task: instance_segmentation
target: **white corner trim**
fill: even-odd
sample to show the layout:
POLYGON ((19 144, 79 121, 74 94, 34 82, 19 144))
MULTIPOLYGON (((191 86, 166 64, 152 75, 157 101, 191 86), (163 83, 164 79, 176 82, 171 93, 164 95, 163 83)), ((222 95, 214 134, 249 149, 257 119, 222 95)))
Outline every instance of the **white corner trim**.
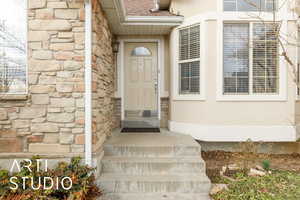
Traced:
POLYGON ((173 64, 172 77, 173 82, 172 87, 173 92, 172 99, 178 101, 204 101, 206 98, 206 90, 205 92, 206 84, 205 86, 206 80, 205 70, 206 66, 206 57, 205 52, 206 43, 205 39, 206 21, 203 19, 199 20, 193 20, 193 24, 189 23, 188 25, 184 23, 182 26, 178 27, 174 30, 174 37, 171 42, 173 43, 173 48, 171 49, 172 53, 173 64), (182 28, 187 27, 192 25, 196 25, 197 24, 201 25, 200 26, 200 94, 189 94, 183 95, 179 94, 179 41, 179 30, 182 28))
POLYGON ((91 1, 85 1, 85 163, 90 166, 92 166, 92 56, 92 5, 91 1))
POLYGON ((276 142, 294 142, 297 138, 296 129, 294 126, 284 125, 280 126, 274 125, 267 126, 253 125, 204 125, 188 123, 169 121, 169 127, 170 131, 185 134, 190 135, 197 140, 219 142, 238 142, 245 141, 249 139, 253 141, 276 142))

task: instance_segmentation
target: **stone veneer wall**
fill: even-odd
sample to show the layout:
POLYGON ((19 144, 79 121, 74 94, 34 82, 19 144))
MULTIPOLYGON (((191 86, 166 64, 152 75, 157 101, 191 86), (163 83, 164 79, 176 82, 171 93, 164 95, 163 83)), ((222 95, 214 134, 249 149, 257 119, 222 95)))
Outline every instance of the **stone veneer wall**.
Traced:
MULTIPOLYGON (((76 2, 71 3, 66 0, 28 0, 28 50, 29 92, 26 98, 19 100, 0 100, 0 152, 7 156, 13 153, 22 152, 24 156, 31 153, 46 154, 54 154, 66 156, 72 153, 79 154, 84 153, 84 90, 84 3, 76 2)), ((8 95, 5 99, 9 99, 8 95)))
POLYGON ((121 98, 115 98, 114 101, 114 119, 113 117, 114 121, 114 128, 120 128, 121 126, 121 98))
MULTIPOLYGON (((112 49, 112 34, 110 31, 108 23, 101 8, 99 1, 95 0, 93 2, 93 63, 93 108, 93 152, 96 154, 103 153, 102 147, 106 137, 111 135, 113 127, 114 95, 114 86, 115 81, 114 73, 115 75, 114 66, 114 57, 112 49)), ((102 157, 94 156, 98 159, 102 157)))
POLYGON ((161 120, 160 124, 162 128, 166 128, 168 127, 169 115, 169 98, 161 98, 161 120))

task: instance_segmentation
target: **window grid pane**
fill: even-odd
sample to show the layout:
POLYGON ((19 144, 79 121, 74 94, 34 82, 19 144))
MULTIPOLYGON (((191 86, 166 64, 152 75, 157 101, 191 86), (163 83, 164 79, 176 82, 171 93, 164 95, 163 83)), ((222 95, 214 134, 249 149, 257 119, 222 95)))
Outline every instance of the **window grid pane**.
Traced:
POLYGON ((249 24, 226 23, 224 26, 224 40, 223 55, 224 59, 223 68, 223 73, 224 77, 223 84, 223 94, 233 94, 242 93, 249 94, 249 24))
POLYGON ((225 11, 241 11, 248 12, 253 11, 272 12, 277 10, 277 8, 278 0, 223 0, 224 10, 225 11))
POLYGON ((188 28, 183 29, 179 31, 179 58, 180 62, 179 67, 179 94, 200 94, 200 60, 199 62, 200 56, 200 25, 196 25, 188 28))
POLYGON ((272 23, 268 24, 258 23, 254 23, 253 26, 253 93, 278 93, 278 51, 277 30, 277 25, 272 23))
POLYGON ((196 61, 194 62, 181 63, 180 66, 180 84, 179 93, 182 94, 199 94, 200 92, 200 61, 196 61))

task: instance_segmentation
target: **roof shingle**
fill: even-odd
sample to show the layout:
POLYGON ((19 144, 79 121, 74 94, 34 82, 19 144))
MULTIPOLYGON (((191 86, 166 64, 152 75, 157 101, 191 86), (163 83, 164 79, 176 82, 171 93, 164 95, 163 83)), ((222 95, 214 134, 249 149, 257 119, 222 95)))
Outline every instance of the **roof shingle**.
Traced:
POLYGON ((155 1, 153 0, 124 0, 124 2, 126 10, 126 15, 133 16, 174 16, 173 14, 166 10, 159 11, 155 12, 152 12, 149 10, 155 8, 155 1))

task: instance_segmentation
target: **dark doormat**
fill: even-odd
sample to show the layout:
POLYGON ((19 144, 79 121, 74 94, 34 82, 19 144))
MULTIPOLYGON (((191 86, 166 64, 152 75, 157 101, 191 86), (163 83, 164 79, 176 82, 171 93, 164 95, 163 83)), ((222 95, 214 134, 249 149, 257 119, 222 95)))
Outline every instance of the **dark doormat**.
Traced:
POLYGON ((126 133, 139 133, 137 132, 144 133, 159 133, 160 131, 160 129, 158 128, 123 128, 121 131, 121 132, 126 133))

